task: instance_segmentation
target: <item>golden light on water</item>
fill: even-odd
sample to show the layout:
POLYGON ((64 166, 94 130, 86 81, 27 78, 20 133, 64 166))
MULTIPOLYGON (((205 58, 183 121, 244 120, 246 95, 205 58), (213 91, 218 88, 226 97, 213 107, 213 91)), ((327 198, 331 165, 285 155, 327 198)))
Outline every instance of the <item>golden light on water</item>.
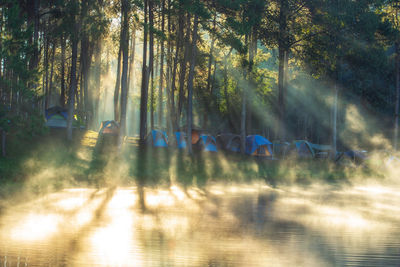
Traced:
POLYGON ((149 208, 153 207, 166 206, 171 206, 175 204, 175 198, 170 194, 169 190, 158 190, 156 191, 151 191, 147 192, 146 197, 146 203, 149 208))
POLYGON ((60 259, 64 257, 67 266, 152 266, 203 266, 230 263, 234 266, 285 266, 296 264, 303 266, 323 266, 328 264, 318 251, 321 245, 333 249, 337 247, 344 253, 357 256, 366 249, 382 250, 382 244, 400 230, 392 223, 400 221, 400 216, 393 213, 400 200, 391 198, 398 193, 393 188, 366 186, 332 189, 315 186, 306 190, 299 187, 282 187, 278 190, 264 185, 224 185, 217 184, 204 188, 184 188, 174 185, 169 188, 143 188, 147 210, 140 210, 138 191, 137 187, 93 189, 67 189, 11 209, 2 218, 0 249, 11 253, 8 247, 24 246, 26 252, 41 243, 42 254, 27 255, 42 267, 47 258, 60 259), (379 239, 370 238, 378 235, 379 239))
POLYGON ((137 243, 137 239, 134 225, 134 216, 132 209, 136 200, 132 190, 117 190, 107 206, 104 215, 103 225, 101 225, 93 231, 92 235, 89 238, 90 242, 91 254, 97 256, 87 260, 100 263, 109 266, 127 266, 128 262, 132 266, 143 266, 140 253, 140 247, 137 243))
POLYGON ((74 198, 70 198, 62 199, 56 203, 54 204, 58 207, 64 210, 65 211, 71 211, 83 206, 83 205, 87 199, 84 197, 76 197, 74 198))
POLYGON ((178 186, 174 185, 175 186, 171 186, 170 189, 172 193, 177 199, 178 201, 182 201, 185 197, 185 194, 178 186))
POLYGON ((11 229, 10 236, 13 239, 17 241, 39 241, 49 237, 53 234, 57 232, 60 219, 58 215, 52 214, 29 214, 18 224, 11 229))

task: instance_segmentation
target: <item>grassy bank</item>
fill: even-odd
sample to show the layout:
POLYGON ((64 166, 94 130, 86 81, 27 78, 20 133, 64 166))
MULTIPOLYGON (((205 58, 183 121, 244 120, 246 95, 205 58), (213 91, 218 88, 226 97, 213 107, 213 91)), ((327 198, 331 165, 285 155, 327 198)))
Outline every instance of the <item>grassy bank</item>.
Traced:
POLYGON ((196 152, 193 156, 189 156, 183 151, 175 149, 140 149, 135 140, 131 140, 126 143, 121 153, 117 152, 112 140, 97 140, 97 133, 91 132, 77 132, 73 143, 66 142, 63 134, 51 132, 31 140, 20 141, 10 146, 10 153, 8 157, 0 159, 0 175, 1 179, 0 192, 0 197, 6 197, 18 190, 35 194, 47 192, 70 186, 89 186, 98 187, 114 185, 134 185, 138 183, 145 186, 180 184, 184 186, 194 185, 201 187, 212 182, 245 183, 255 181, 264 181, 273 186, 284 184, 300 183, 305 185, 316 182, 338 183, 349 182, 355 177, 363 177, 380 176, 369 167, 359 168, 349 168, 337 165, 326 159, 308 159, 270 160, 220 152, 216 153, 196 152))

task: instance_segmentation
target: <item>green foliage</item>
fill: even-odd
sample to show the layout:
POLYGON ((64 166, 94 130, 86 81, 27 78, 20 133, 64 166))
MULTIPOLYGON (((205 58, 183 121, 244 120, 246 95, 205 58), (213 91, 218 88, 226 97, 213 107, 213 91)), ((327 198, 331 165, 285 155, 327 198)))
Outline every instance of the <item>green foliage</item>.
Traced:
POLYGON ((17 92, 26 99, 32 99, 36 93, 29 85, 37 81, 38 77, 38 73, 37 69, 31 70, 27 67, 32 56, 32 52, 34 48, 33 44, 29 44, 27 41, 33 33, 32 27, 26 27, 24 20, 25 18, 21 11, 17 1, 11 0, 7 0, 8 9, 4 9, 4 15, 5 25, 4 30, 0 32, 0 56, 7 64, 7 70, 14 74, 12 77, 7 77, 6 75, 0 76, 0 85, 5 92, 9 93, 12 91, 17 92))

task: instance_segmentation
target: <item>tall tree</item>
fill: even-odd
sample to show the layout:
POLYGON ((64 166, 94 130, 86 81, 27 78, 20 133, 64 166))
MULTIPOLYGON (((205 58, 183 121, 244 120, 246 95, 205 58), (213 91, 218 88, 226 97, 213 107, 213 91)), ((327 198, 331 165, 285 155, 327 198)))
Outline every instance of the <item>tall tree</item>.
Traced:
MULTIPOLYGON (((153 69, 154 65, 154 19, 153 0, 148 0, 149 10, 149 63, 149 69, 148 71, 151 76, 151 94, 150 113, 151 129, 154 129, 154 73, 153 69)), ((146 78, 148 79, 147 83, 149 83, 149 77, 146 78)))
POLYGON ((159 81, 158 102, 158 124, 161 128, 162 124, 163 112, 163 95, 164 75, 164 34, 165 28, 164 30, 165 24, 165 0, 161 0, 161 31, 162 35, 160 39, 160 49, 161 53, 160 58, 160 66, 159 81))
POLYGON ((281 140, 284 140, 286 135, 285 130, 286 92, 287 90, 286 69, 288 58, 288 44, 287 46, 288 38, 287 30, 288 10, 288 0, 280 0, 279 19, 279 29, 278 40, 279 60, 278 81, 279 95, 278 99, 279 115, 279 136, 281 140))
POLYGON ((192 124, 193 116, 192 107, 193 85, 193 81, 196 62, 197 44, 198 19, 198 15, 199 14, 195 13, 194 18, 194 22, 192 38, 191 51, 190 65, 188 77, 188 94, 187 117, 187 140, 188 153, 192 155, 192 124))
POLYGON ((148 93, 149 69, 147 65, 147 49, 148 27, 147 21, 148 3, 149 0, 144 0, 144 17, 143 44, 142 79, 141 89, 140 110, 140 144, 144 144, 147 131, 147 111, 148 93))
MULTIPOLYGON (((115 121, 119 121, 120 117, 119 112, 120 108, 119 103, 120 94, 121 78, 121 67, 122 51, 122 47, 120 47, 118 52, 117 67, 117 71, 116 82, 114 92, 114 119, 115 121)), ((122 27, 121 30, 121 38, 119 39, 122 39, 122 27)), ((122 21, 122 17, 121 15, 121 19, 122 21)))
POLYGON ((184 90, 186 74, 187 62, 189 59, 191 46, 190 48, 191 23, 191 14, 187 12, 186 33, 186 34, 184 42, 184 55, 181 61, 180 66, 179 90, 178 107, 176 122, 177 121, 179 125, 179 123, 183 107, 184 99, 184 90))
POLYGON ((64 33, 61 37, 61 71, 60 69, 61 75, 61 85, 60 99, 59 101, 61 106, 64 107, 65 105, 65 100, 66 92, 65 87, 66 89, 65 80, 65 74, 66 56, 66 37, 64 33))
POLYGON ((121 147, 126 131, 126 119, 127 107, 128 85, 128 81, 127 77, 128 75, 129 47, 129 10, 130 8, 128 0, 122 0, 121 7, 122 21, 122 25, 121 43, 120 47, 122 48, 123 59, 121 81, 121 110, 119 138, 119 147, 121 147))
MULTIPOLYGON (((77 76, 76 78, 77 67, 78 47, 80 27, 79 23, 76 20, 76 16, 73 12, 72 21, 73 25, 71 35, 72 45, 71 60, 70 83, 68 102, 68 108, 67 131, 67 140, 72 141, 72 130, 74 117, 75 103, 75 96, 77 89, 77 76)), ((74 11, 77 11, 78 7, 74 6, 74 11)))

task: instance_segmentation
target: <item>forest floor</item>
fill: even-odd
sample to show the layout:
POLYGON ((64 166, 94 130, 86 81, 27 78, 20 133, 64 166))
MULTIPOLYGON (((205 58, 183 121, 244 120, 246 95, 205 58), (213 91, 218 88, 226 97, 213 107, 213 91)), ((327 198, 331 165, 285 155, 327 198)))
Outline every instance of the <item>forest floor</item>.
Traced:
POLYGON ((347 168, 334 164, 326 159, 315 159, 269 160, 221 152, 215 153, 206 152, 202 153, 196 152, 191 158, 183 151, 171 148, 165 149, 150 149, 140 150, 137 138, 127 137, 122 152, 118 152, 113 139, 99 139, 97 131, 84 131, 76 132, 73 143, 66 142, 64 131, 53 131, 45 135, 29 140, 14 142, 9 142, 9 155, 5 158, 0 158, 0 198, 4 199, 19 191, 31 194, 39 194, 57 190, 67 187, 84 186, 93 187, 116 186, 130 186, 139 183, 146 186, 168 186, 172 184, 179 184, 185 187, 192 185, 201 187, 214 182, 233 183, 249 183, 262 181, 272 186, 283 184, 297 183, 305 186, 314 183, 345 184, 351 182, 353 177, 367 177, 380 175, 368 168, 347 168))

